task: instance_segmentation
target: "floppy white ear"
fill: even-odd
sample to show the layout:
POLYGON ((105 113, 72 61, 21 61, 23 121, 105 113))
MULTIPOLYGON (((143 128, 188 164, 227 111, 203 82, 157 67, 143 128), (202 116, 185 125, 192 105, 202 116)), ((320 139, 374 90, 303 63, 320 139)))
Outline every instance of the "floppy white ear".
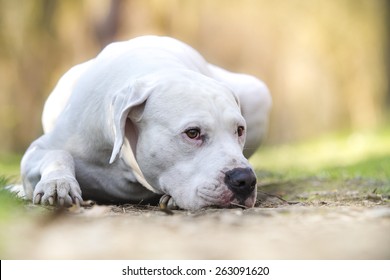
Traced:
MULTIPOLYGON (((120 155, 131 168, 139 183, 148 189, 154 192, 157 192, 146 180, 135 158, 135 145, 132 146, 126 136, 125 129, 127 120, 131 110, 145 102, 152 92, 152 87, 146 85, 140 81, 135 81, 130 85, 123 88, 115 95, 111 105, 111 109, 113 124, 114 144, 109 164, 113 163, 120 155)), ((137 135, 133 135, 134 139, 137 135)))

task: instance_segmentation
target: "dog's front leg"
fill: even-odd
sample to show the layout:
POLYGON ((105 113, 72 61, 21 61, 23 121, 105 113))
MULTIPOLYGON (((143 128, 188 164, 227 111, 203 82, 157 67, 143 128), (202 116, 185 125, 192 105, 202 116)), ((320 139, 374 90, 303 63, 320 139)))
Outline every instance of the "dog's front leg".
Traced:
POLYGON ((21 169, 23 184, 27 197, 31 199, 34 204, 49 204, 51 205, 58 204, 59 206, 75 204, 79 205, 82 202, 81 191, 80 187, 75 177, 75 170, 73 157, 66 150, 51 150, 43 149, 38 140, 31 145, 22 159, 21 169))

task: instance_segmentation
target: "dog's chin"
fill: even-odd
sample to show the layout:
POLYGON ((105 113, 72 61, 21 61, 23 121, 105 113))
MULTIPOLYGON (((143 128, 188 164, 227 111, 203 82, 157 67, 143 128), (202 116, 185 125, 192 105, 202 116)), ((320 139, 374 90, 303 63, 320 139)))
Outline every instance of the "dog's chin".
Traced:
POLYGON ((248 197, 244 199, 232 195, 231 199, 222 201, 221 202, 218 206, 222 207, 223 208, 240 208, 245 209, 254 207, 256 200, 256 193, 253 193, 248 197))
POLYGON ((236 207, 243 208, 245 209, 254 207, 256 200, 256 196, 255 194, 243 200, 238 198, 232 199, 234 200, 230 202, 230 207, 236 207))
POLYGON ((223 193, 218 197, 205 197, 204 195, 199 198, 201 198, 203 203, 200 204, 204 205, 200 208, 210 207, 223 208, 240 208, 245 209, 254 207, 256 200, 256 196, 257 192, 253 191, 248 197, 244 198, 237 197, 235 194, 230 191, 226 191, 223 193))

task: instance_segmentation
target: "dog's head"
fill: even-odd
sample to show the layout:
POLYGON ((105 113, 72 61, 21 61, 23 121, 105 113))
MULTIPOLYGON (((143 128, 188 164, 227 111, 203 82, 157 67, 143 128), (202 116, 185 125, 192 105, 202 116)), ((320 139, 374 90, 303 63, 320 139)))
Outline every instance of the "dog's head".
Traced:
POLYGON ((246 123, 240 112, 239 101, 233 92, 223 85, 212 79, 192 71, 183 71, 176 73, 163 73, 142 79, 123 89, 113 102, 112 109, 114 113, 114 146, 111 162, 121 153, 142 185, 154 191, 170 195, 179 207, 193 210, 212 205, 224 207, 237 204, 249 207, 254 206, 256 195, 256 177, 243 152, 246 134, 246 123))

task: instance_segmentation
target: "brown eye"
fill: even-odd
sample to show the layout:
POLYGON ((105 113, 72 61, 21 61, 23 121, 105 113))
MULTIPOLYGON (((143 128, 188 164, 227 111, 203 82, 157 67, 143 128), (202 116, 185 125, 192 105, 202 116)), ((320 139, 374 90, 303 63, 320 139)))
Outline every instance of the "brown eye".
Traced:
POLYGON ((244 133, 245 128, 242 126, 238 126, 237 131, 238 136, 241 137, 244 133))
POLYGON ((185 132, 187 136, 191 139, 195 139, 199 137, 200 135, 200 130, 197 128, 192 128, 185 131, 185 132))

